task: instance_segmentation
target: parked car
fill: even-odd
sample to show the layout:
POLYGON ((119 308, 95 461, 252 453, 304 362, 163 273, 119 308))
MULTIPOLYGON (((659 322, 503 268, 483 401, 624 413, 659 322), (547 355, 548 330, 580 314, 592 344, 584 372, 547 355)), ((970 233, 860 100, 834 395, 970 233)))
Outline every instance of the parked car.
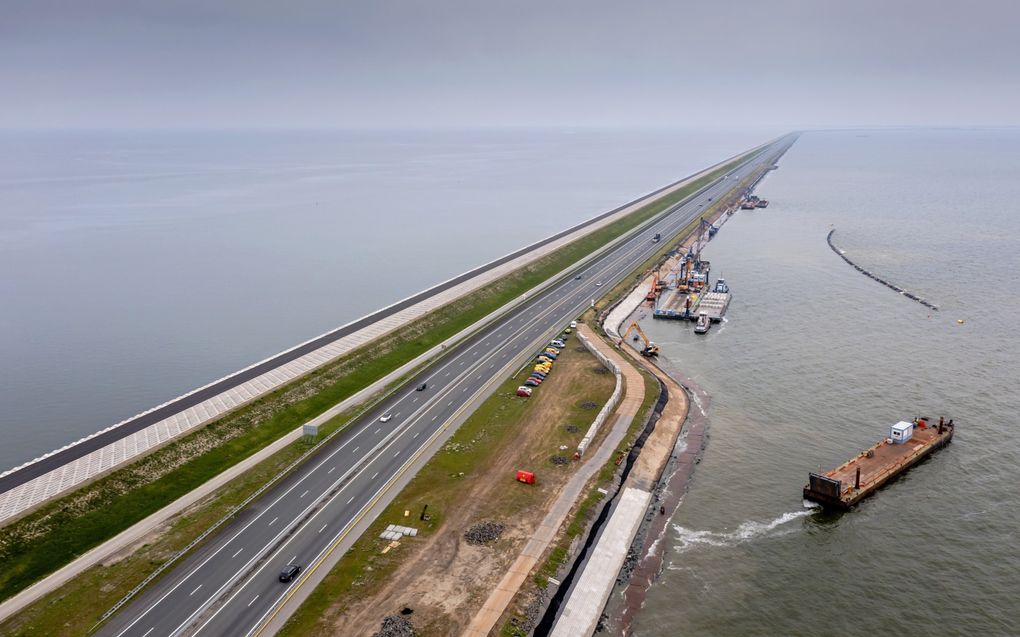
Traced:
POLYGON ((577 322, 575 321, 571 321, 569 325, 569 327, 573 329, 577 327, 577 322))
POLYGON ((301 566, 296 564, 288 564, 281 572, 279 576, 279 582, 290 582, 301 572, 301 566))

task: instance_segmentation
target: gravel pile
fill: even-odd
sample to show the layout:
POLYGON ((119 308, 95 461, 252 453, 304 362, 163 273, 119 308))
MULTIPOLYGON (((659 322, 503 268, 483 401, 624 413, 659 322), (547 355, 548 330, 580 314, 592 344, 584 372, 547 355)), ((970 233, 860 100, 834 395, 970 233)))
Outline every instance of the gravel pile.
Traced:
POLYGON ((584 401, 578 406, 585 409, 596 409, 599 405, 592 401, 584 401))
POLYGON ((550 462, 555 465, 564 465, 569 464, 570 460, 566 457, 561 455, 554 455, 550 457, 550 462))
POLYGON ((546 607, 548 595, 547 589, 539 589, 533 597, 529 604, 523 610, 524 617, 514 616, 510 618, 509 623, 516 628, 521 630, 526 633, 530 633, 541 619, 546 607))
POLYGON ((500 538, 505 530, 505 525, 501 523, 490 521, 484 521, 475 524, 464 533, 464 538, 467 543, 473 545, 484 545, 494 542, 500 538))
POLYGON ((392 615, 384 618, 379 631, 374 633, 372 637, 416 637, 417 634, 413 625, 409 620, 400 616, 392 615))
POLYGON ((565 430, 569 433, 576 433, 580 430, 578 426, 573 424, 569 424, 565 425, 565 430))

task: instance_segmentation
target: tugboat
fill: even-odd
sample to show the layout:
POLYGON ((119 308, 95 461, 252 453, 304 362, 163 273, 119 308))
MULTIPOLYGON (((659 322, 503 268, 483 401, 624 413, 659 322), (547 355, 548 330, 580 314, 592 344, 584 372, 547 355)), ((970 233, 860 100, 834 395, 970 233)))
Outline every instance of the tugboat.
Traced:
POLYGON ((704 334, 708 332, 712 323, 708 316, 705 312, 700 312, 694 330, 695 333, 700 334, 704 334))

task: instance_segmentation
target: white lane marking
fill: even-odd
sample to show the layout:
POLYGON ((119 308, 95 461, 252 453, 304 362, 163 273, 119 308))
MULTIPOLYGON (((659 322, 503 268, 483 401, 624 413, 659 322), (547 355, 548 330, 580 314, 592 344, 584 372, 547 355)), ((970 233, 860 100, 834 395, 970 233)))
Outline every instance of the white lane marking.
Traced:
POLYGON ((144 633, 142 637, 146 637, 153 631, 155 627, 151 627, 149 630, 144 633))
POLYGON ((379 473, 380 472, 376 472, 372 477, 370 480, 373 481, 378 477, 379 473))
POLYGON ((450 375, 450 372, 446 372, 448 373, 444 374, 444 377, 446 377, 450 375))
POLYGON ((236 558, 243 550, 243 546, 242 548, 237 550, 231 557, 232 558, 236 558))
POLYGON ((291 564, 296 563, 297 559, 297 555, 294 555, 288 562, 288 564, 291 564))
POLYGON ((272 521, 268 524, 268 526, 272 526, 279 518, 278 516, 276 517, 274 517, 272 521))
POLYGON ((259 594, 254 595, 256 596, 246 605, 249 607, 259 598, 259 594))
POLYGON ((452 402, 454 401, 449 401, 447 404, 447 406, 452 406, 452 402))
POLYGON ((433 416, 432 420, 433 422, 437 420, 438 416, 433 416))
POLYGON ((198 590, 202 588, 203 584, 199 584, 189 595, 189 596, 193 596, 198 590))
MULTIPOLYGON (((644 253, 639 250, 633 249, 623 257, 617 259, 611 264, 607 264, 607 265, 617 266, 623 262, 629 260, 633 260, 637 256, 642 256, 644 253)), ((270 608, 259 620, 256 625, 256 629, 261 623, 270 612, 272 612, 273 608, 270 608)), ((219 611, 215 614, 201 626, 199 627, 198 631, 201 631, 215 616, 219 611)), ((346 526, 344 530, 343 528, 333 540, 335 542, 337 538, 339 538, 342 533, 346 532, 346 526)), ((666 226, 670 230, 674 230, 673 225, 661 224, 666 226)), ((665 214, 670 215, 677 211, 674 209, 665 214)), ((681 226, 689 222, 691 220, 686 218, 681 226)), ((226 601, 228 605, 230 601, 236 594, 226 601)), ((382 488, 386 487, 382 487, 377 493, 381 492, 382 488)), ((225 604, 219 609, 221 609, 227 605, 225 604)), ((406 428, 403 433, 406 433, 406 428)), ((363 511, 366 509, 364 508, 361 510, 363 511)), ((273 607, 275 608, 275 602, 273 607)), ((132 622, 132 626, 133 624, 136 622, 132 622)), ((250 636, 251 631, 249 631, 250 636)), ((336 452, 330 456, 335 454, 336 452)), ((366 503, 366 507, 368 506, 366 503)), ((239 590, 238 592, 240 592, 240 588, 239 590)), ((254 630, 255 628, 251 629, 254 630)), ((281 598, 282 600, 282 595, 281 598)), ((190 617, 189 620, 190 622, 190 617)))
POLYGON ((417 397, 414 397, 412 400, 413 403, 416 403, 418 399, 417 397))
POLYGON ((412 438, 415 439, 419 436, 420 432, 416 432, 412 438))
MULTIPOLYGON (((636 258, 640 256, 643 256, 644 253, 640 250, 632 249, 631 251, 619 258, 614 260, 612 263, 598 264, 602 267, 608 268, 611 267, 615 267, 619 268, 621 264, 628 263, 636 258)), ((321 462, 319 466, 323 464, 338 453, 344 446, 346 446, 346 442, 345 445, 340 446, 342 447, 341 448, 336 450, 332 453, 330 455, 327 459, 325 459, 321 462)), ((672 225, 668 225, 664 226, 666 227, 670 230, 674 230, 675 228, 673 227, 677 224, 670 224, 672 225)), ((526 317, 522 316, 519 317, 519 322, 525 323, 524 322, 526 317)), ((284 497, 287 494, 282 494, 274 503, 274 504, 284 497)), ((307 478, 310 474, 311 476, 311 472, 307 473, 302 479, 307 478)), ((689 219, 685 219, 683 223, 686 223, 690 221, 689 219)), ((150 608, 146 610, 146 614, 150 609, 151 611, 152 606, 150 608)), ((132 624, 133 625, 139 620, 135 620, 132 624)), ((666 214, 671 214, 675 211, 669 211, 671 212, 666 214)), ((534 320, 534 317, 531 317, 531 320, 534 320)), ((288 494, 289 492, 292 489, 288 489, 288 494)), ((204 625, 208 624, 208 620, 204 625)), ((506 354, 504 354, 505 358, 506 354)), ((158 601, 162 601, 162 599, 158 601)), ((157 604, 159 603, 157 600, 157 604)), ((316 470, 318 467, 317 465, 316 470)), ((198 630, 201 630, 201 626, 200 629, 198 630)), ((490 365, 493 366, 495 365, 490 365)), ((244 530, 243 528, 242 531, 244 530)))
POLYGON ((359 447, 355 447, 352 451, 352 453, 356 453, 360 448, 360 445, 359 447))
MULTIPOLYGON (((293 490, 316 471, 332 459, 356 438, 355 434, 323 459, 308 472, 276 498, 270 505, 261 511, 250 521, 240 529, 217 549, 207 557, 175 585, 147 608, 137 617, 128 624, 116 637, 122 637, 145 616, 171 595, 191 577, 197 573, 206 563, 213 559, 243 533, 247 530, 284 498, 288 496, 293 490)), ((184 624, 189 623, 196 613, 192 613, 184 624)), ((249 565, 255 560, 254 556, 245 566, 249 565)), ((216 594, 223 590, 223 585, 216 594)), ((200 610, 206 608, 204 604, 200 610)), ((182 627, 178 626, 174 632, 182 627)))
POLYGON ((327 475, 333 472, 336 468, 336 466, 333 466, 327 473, 327 475))
POLYGON ((326 529, 328 525, 328 523, 326 523, 319 529, 318 533, 320 533, 326 529))
POLYGON ((400 451, 397 451, 394 455, 395 459, 397 457, 399 457, 400 453, 400 451))
POLYGON ((381 429, 381 427, 375 430, 374 435, 379 433, 381 429))
POLYGON ((353 502, 355 496, 352 496, 347 502, 347 504, 349 504, 353 502))
POLYGON ((308 494, 309 490, 305 490, 299 497, 299 498, 303 498, 304 496, 308 494))

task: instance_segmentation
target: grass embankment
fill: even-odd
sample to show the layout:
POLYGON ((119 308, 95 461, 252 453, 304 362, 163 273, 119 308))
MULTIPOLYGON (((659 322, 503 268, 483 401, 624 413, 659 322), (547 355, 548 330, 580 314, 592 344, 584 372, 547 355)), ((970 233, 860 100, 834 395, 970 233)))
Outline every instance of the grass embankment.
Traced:
POLYGON ((650 413, 659 397, 659 382, 644 370, 639 368, 645 385, 645 395, 641 406, 624 437, 613 454, 590 483, 586 494, 568 517, 555 542, 550 544, 539 567, 534 574, 531 581, 524 584, 515 596, 504 615, 505 619, 499 633, 505 637, 526 637, 534 627, 530 622, 528 609, 549 585, 549 578, 565 575, 561 570, 580 548, 581 536, 588 528, 596 514, 597 506, 606 496, 597 490, 602 487, 608 491, 621 468, 616 462, 617 458, 628 452, 640 435, 650 413))
MULTIPOLYGON (((637 227, 728 170, 736 160, 668 196, 571 243, 467 297, 448 304, 392 334, 350 354, 85 487, 47 505, 4 528, 0 544, 0 600, 9 597, 178 498, 317 415, 452 336, 621 235, 637 227)), ((138 581, 146 575, 139 571, 138 581)))
MULTIPOLYGON (((152 537, 143 539, 138 546, 128 548, 106 564, 90 568, 68 582, 58 590, 47 595, 0 625, 0 635, 21 636, 37 635, 70 637, 83 635, 98 622, 103 614, 142 580, 145 575, 182 550, 198 535, 228 513, 261 486, 277 475, 307 450, 307 444, 291 445, 257 465, 195 506, 176 517, 152 537)), ((357 414, 357 409, 352 409, 336 417, 327 427, 331 428, 357 414)))
POLYGON ((483 597, 498 581, 507 560, 512 560, 537 522, 544 518, 546 505, 574 471, 574 463, 553 464, 552 456, 569 458, 593 418, 612 393, 616 382, 612 374, 594 372, 600 365, 590 353, 575 350, 578 341, 572 340, 559 358, 547 381, 537 388, 531 400, 513 396, 523 376, 506 380, 466 421, 416 475, 348 551, 279 633, 288 637, 334 634, 366 634, 376 628, 385 615, 396 613, 404 603, 415 607, 413 618, 419 635, 449 634, 470 621, 473 593, 483 597), (464 544, 461 535, 471 524, 483 520, 503 522, 509 530, 493 547, 474 549, 464 544), (389 543, 378 536, 391 523, 419 528, 418 537, 402 539, 400 546, 382 553, 389 543), (536 471, 538 483, 532 486, 515 483, 514 472, 518 467, 536 471), (423 523, 418 516, 426 503, 431 519, 423 523), (398 590, 399 600, 391 601, 383 587, 398 590), (428 599, 442 589, 443 605, 428 599))

